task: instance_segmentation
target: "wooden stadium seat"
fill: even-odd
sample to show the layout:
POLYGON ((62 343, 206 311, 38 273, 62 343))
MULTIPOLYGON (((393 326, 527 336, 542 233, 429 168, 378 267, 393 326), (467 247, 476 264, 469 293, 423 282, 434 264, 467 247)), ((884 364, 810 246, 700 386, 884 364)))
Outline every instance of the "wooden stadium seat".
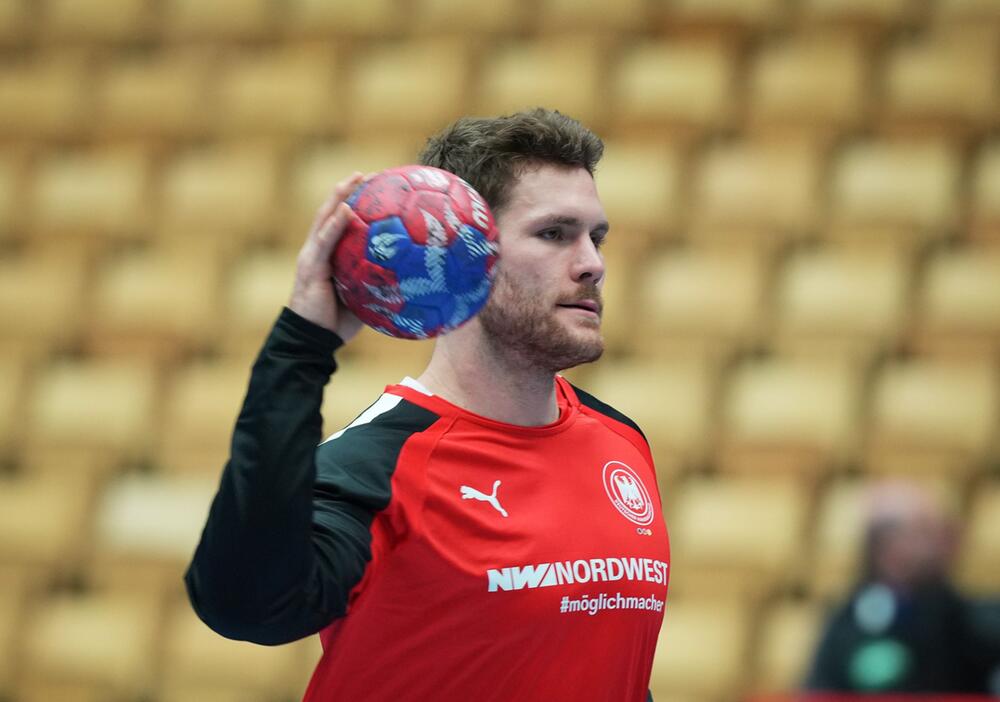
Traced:
POLYGON ((809 23, 844 23, 862 25, 873 25, 879 27, 890 26, 914 18, 918 4, 908 0, 805 0, 800 12, 809 23))
POLYGON ((819 205, 820 181, 820 153, 807 142, 797 143, 784 140, 725 143, 708 149, 694 171, 692 227, 695 231, 731 228, 747 231, 762 230, 801 231, 814 226, 819 205))
POLYGON ((880 371, 874 383, 866 461, 870 470, 914 474, 924 473, 959 474, 978 468, 991 450, 1000 415, 1000 388, 997 369, 988 359, 951 361, 940 359, 919 358, 888 364, 880 371))
POLYGON ((725 381, 716 462, 721 469, 754 475, 781 473, 814 476, 823 471, 845 467, 857 450, 861 396, 861 377, 852 364, 837 360, 770 359, 748 361, 738 365, 725 381))
POLYGON ((110 475, 121 471, 125 464, 122 459, 107 452, 92 450, 82 450, 66 445, 50 445, 37 442, 27 444, 16 456, 17 475, 60 480, 78 481, 88 489, 95 489, 110 475))
POLYGON ((23 651, 23 667, 17 699, 32 702, 47 700, 127 702, 150 692, 155 663, 155 640, 160 612, 158 604, 143 594, 56 594, 42 600, 28 612, 23 651))
POLYGON ((636 272, 641 269, 641 259, 645 252, 641 247, 643 242, 641 233, 621 229, 612 224, 614 233, 605 245, 602 252, 605 263, 605 276, 601 294, 604 307, 602 315, 601 332, 606 344, 605 352, 609 356, 630 354, 634 349, 636 338, 635 331, 636 317, 636 272))
POLYGON ((25 151, 13 148, 4 148, 0 153, 0 242, 13 238, 18 234, 18 230, 23 224, 25 217, 23 205, 27 182, 28 166, 25 151))
POLYGON ((929 261, 918 295, 915 336, 917 345, 925 351, 970 351, 984 355, 1000 350, 1000 247, 964 247, 940 252, 929 261))
POLYGON ((0 695, 8 699, 14 699, 14 682, 20 666, 21 640, 25 619, 24 613, 27 608, 29 587, 26 579, 19 570, 8 566, 0 567, 0 695))
POLYGON ((82 551, 86 544, 86 533, 92 496, 90 485, 78 476, 43 476, 11 477, 0 478, 0 564, 18 567, 39 585, 60 581, 74 574, 81 564, 82 551))
POLYGON ((832 226, 842 228, 869 229, 880 227, 926 232, 948 227, 955 222, 960 164, 958 154, 946 143, 939 140, 907 141, 887 141, 859 142, 848 146, 834 159, 831 181, 832 226))
MULTIPOLYGON (((829 603, 844 598, 860 574, 869 491, 879 483, 878 477, 862 478, 843 478, 835 480, 825 487, 818 501, 814 525, 809 545, 808 588, 811 595, 829 603)), ((906 477, 906 483, 911 484, 924 492, 947 513, 953 512, 959 497, 955 483, 940 475, 906 477)))
POLYGON ((780 20, 783 14, 783 6, 776 0, 676 0, 672 2, 657 0, 657 3, 665 8, 665 20, 668 27, 678 26, 715 27, 720 26, 727 29, 731 27, 755 29, 771 25, 780 20))
POLYGON ((152 436, 158 374, 152 362, 135 359, 92 359, 88 360, 60 361, 39 369, 33 393, 26 408, 29 425, 26 440, 28 448, 51 449, 61 448, 98 455, 109 459, 137 459, 147 454, 152 436))
POLYGON ((859 577, 860 559, 864 537, 865 505, 865 492, 872 483, 855 479, 839 479, 825 488, 818 502, 813 532, 810 545, 809 590, 812 595, 829 601, 845 596, 855 579, 859 577))
POLYGON ((87 152, 53 153, 37 165, 31 200, 33 227, 52 233, 94 233, 104 236, 133 237, 148 227, 150 220, 148 189, 150 171, 148 154, 139 149, 121 148, 87 152))
POLYGON ((41 26, 43 38, 48 41, 80 40, 97 42, 102 41, 134 40, 149 37, 154 26, 153 3, 148 0, 90 0, 84 5, 68 0, 49 0, 42 8, 41 26))
POLYGON ((757 693, 788 693, 801 688, 816 648, 823 623, 823 607, 815 602, 786 599, 777 601, 766 609, 758 635, 753 656, 751 689, 757 693))
POLYGON ((91 554, 87 564, 88 581, 108 591, 162 593, 178 596, 183 595, 183 574, 194 553, 208 514, 210 504, 217 490, 222 468, 220 464, 215 473, 202 476, 123 476, 109 483, 97 500, 91 544, 91 554))
POLYGON ((600 0, 543 0, 540 4, 535 6, 532 13, 538 25, 543 31, 561 33, 581 31, 605 32, 610 30, 622 32, 633 32, 645 28, 647 19, 646 4, 643 0, 623 0, 613 4, 605 3, 600 0))
POLYGON ((720 41, 696 40, 673 40, 657 42, 639 42, 628 48, 613 69, 612 82, 615 97, 612 106, 614 124, 619 130, 631 132, 637 129, 661 133, 666 130, 675 135, 696 134, 730 125, 733 121, 736 94, 734 89, 735 63, 732 49, 720 41))
POLYGON ((682 178, 681 159, 676 150, 663 143, 643 141, 608 141, 605 145, 605 154, 594 173, 599 195, 612 228, 608 246, 614 245, 633 252, 640 251, 649 240, 665 239, 674 232, 682 205, 679 193, 682 178))
POLYGON ((891 122, 942 125, 946 130, 966 127, 986 127, 995 120, 1000 102, 1000 91, 996 79, 996 58, 998 46, 996 39, 990 35, 981 35, 964 27, 961 31, 944 32, 900 41, 888 54, 885 70, 884 118, 891 122))
POLYGON ((281 310, 289 301, 295 274, 297 249, 250 251, 233 262, 222 297, 222 322, 220 347, 226 355, 252 363, 281 310))
POLYGON ((764 262, 759 252, 748 248, 677 247, 649 257, 640 275, 637 318, 643 319, 643 334, 636 341, 636 347, 645 353, 658 355, 669 351, 699 350, 716 357, 723 357, 740 348, 753 344, 760 329, 765 278, 764 262))
POLYGON ((229 455, 231 435, 247 389, 251 367, 251 361, 240 358, 231 360, 197 362, 181 366, 173 375, 165 391, 163 402, 163 420, 157 438, 156 460, 162 468, 178 472, 207 472, 213 475, 219 474, 229 455))
POLYGON ((330 195, 336 184, 356 171, 371 173, 387 168, 416 163, 420 144, 419 140, 372 139, 318 145, 302 151, 293 161, 290 182, 291 213, 284 227, 284 240, 297 250, 305 240, 306 236, 320 206, 330 195))
POLYGON ((481 114, 503 114, 537 106, 553 107, 593 128, 597 128, 604 115, 607 86, 602 76, 603 48, 599 42, 552 37, 538 42, 509 43, 501 45, 487 56, 474 91, 477 96, 475 111, 481 114))
POLYGON ((157 698, 166 702, 183 702, 187 700, 270 700, 301 697, 309 681, 299 661, 305 649, 314 649, 314 641, 310 638, 279 646, 261 646, 246 642, 225 639, 208 628, 196 615, 187 601, 183 599, 168 609, 164 638, 163 685, 157 698))
POLYGON ((46 137, 78 134, 88 123, 86 80, 88 65, 78 53, 53 51, 33 60, 5 61, 0 70, 0 102, 4 107, 0 112, 0 130, 7 135, 30 135, 46 137))
POLYGON ((197 0, 163 0, 160 16, 163 24, 162 30, 170 39, 178 41, 192 39, 224 40, 245 39, 274 36, 280 18, 275 15, 276 6, 266 0, 219 0, 209 3, 204 3, 197 0))
POLYGON ((399 0, 369 0, 363 3, 343 3, 324 0, 288 0, 282 7, 285 26, 297 36, 327 40, 332 36, 394 36, 411 17, 403 9, 399 0))
POLYGON ((0 4, 0 44, 16 44, 22 41, 25 37, 30 35, 34 25, 33 19, 27 0, 11 0, 0 4))
POLYGON ((211 242, 193 242, 180 246, 156 246, 111 256, 97 270, 93 302, 85 335, 85 348, 94 353, 109 354, 120 353, 167 359, 210 347, 218 325, 217 299, 220 291, 220 260, 211 242))
POLYGON ((175 155, 162 174, 161 211, 161 225, 166 229, 229 232, 248 238, 265 236, 277 222, 278 163, 276 151, 267 145, 250 142, 247 146, 226 145, 185 151, 175 155))
POLYGON ((743 476, 717 478, 694 477, 676 486, 671 518, 672 571, 671 594, 690 595, 736 596, 753 601, 787 587, 799 578, 798 568, 807 515, 807 491, 802 483, 791 477, 743 476))
POLYGON ((468 49, 458 40, 397 42, 360 49, 355 54, 343 104, 347 106, 347 128, 352 134, 381 135, 388 133, 426 136, 440 129, 465 112, 469 76, 468 49))
POLYGON ((210 78, 215 74, 205 68, 214 63, 211 53, 200 49, 172 48, 151 54, 114 56, 103 64, 97 78, 95 93, 98 128, 119 137, 170 135, 195 135, 203 133, 214 124, 216 118, 206 115, 206 105, 210 103, 210 78))
POLYGON ((7 348, 30 350, 42 355, 51 349, 72 345, 82 328, 81 302, 86 288, 86 262, 84 256, 68 245, 65 251, 53 246, 42 250, 30 249, 18 255, 0 256, 0 317, 4 320, 0 328, 0 344, 7 348))
POLYGON ((892 348, 906 321, 910 277, 906 259, 898 249, 879 246, 832 247, 825 246, 798 251, 782 263, 776 275, 776 295, 774 337, 776 347, 789 352, 808 352, 826 355, 844 354, 864 358, 877 351, 892 348))
POLYGON ((0 461, 15 454, 20 444, 25 426, 23 409, 30 380, 31 369, 26 353, 0 350, 0 386, 5 390, 0 395, 0 461))
POLYGON ((413 5, 413 29, 423 35, 482 33, 487 34, 512 32, 523 27, 527 8, 518 0, 500 0, 488 3, 469 3, 462 0, 414 0, 413 5))
POLYGON ((749 651, 750 614, 745 605, 730 599, 701 596, 686 598, 675 597, 671 592, 667 599, 663 625, 658 639, 651 674, 650 687, 654 700, 668 702, 672 700, 715 700, 734 699, 742 684, 749 651))
POLYGON ((433 352, 435 340, 401 340, 385 335, 367 327, 363 327, 360 333, 337 355, 338 363, 357 362, 367 366, 368 364, 381 365, 388 374, 383 373, 381 377, 388 377, 387 384, 397 382, 407 374, 416 377, 424 370, 433 352))
POLYGON ((333 55, 327 46, 296 45, 277 49, 234 54, 226 61, 219 77, 219 98, 222 125, 228 131, 262 133, 329 133, 339 127, 343 117, 343 106, 338 99, 339 89, 333 55))
POLYGON ((1000 587, 1000 569, 996 555, 1000 546, 1000 483, 994 480, 974 486, 971 508, 968 513, 959 559, 958 572, 959 582, 968 590, 983 597, 993 597, 1000 587))
POLYGON ((642 429, 651 445, 662 487, 665 479, 685 469, 698 468, 704 463, 712 435, 717 374, 710 363, 699 357, 677 357, 645 362, 640 361, 599 364, 583 388, 633 419, 642 429), (651 387, 658 389, 654 395, 648 391, 651 387))
POLYGON ((991 23, 996 24, 1000 19, 1000 4, 995 0, 942 0, 935 5, 937 20, 947 23, 967 23, 974 26, 980 26, 991 23))
POLYGON ((994 240, 1000 239, 1000 138, 984 142, 975 158, 971 188, 971 233, 979 237, 994 240))
POLYGON ((843 33, 827 34, 794 33, 787 37, 766 43, 757 53, 750 68, 749 101, 749 117, 753 125, 764 130, 776 130, 790 127, 834 131, 857 125, 863 117, 868 66, 861 42, 843 33))

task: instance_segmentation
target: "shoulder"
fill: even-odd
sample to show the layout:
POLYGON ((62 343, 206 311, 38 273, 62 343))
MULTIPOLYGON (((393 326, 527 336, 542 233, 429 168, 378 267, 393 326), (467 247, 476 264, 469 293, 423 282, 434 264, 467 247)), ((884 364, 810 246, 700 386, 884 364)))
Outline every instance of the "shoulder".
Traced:
POLYGON ((590 412, 601 416, 612 421, 630 428, 636 432, 646 441, 646 437, 637 423, 623 413, 580 388, 574 385, 570 384, 570 386, 577 397, 582 407, 587 408, 590 412))
POLYGON ((394 394, 384 393, 345 428, 333 434, 320 444, 317 450, 317 458, 321 469, 332 464, 343 466, 361 463, 381 463, 394 464, 402 448, 410 438, 427 430, 440 418, 438 414, 394 394))

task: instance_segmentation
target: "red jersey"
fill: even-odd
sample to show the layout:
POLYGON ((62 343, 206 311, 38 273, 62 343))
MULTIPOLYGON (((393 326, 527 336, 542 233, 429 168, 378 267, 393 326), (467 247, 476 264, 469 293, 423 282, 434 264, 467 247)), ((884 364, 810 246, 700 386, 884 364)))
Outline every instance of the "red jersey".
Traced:
MULTIPOLYGON (((284 414, 256 395, 254 379, 234 439, 234 453, 187 580, 192 601, 204 620, 225 635, 273 644, 320 630, 324 650, 305 696, 305 702, 425 700, 635 702, 645 700, 669 579, 669 547, 650 450, 640 431, 628 418, 557 377, 558 421, 538 428, 510 425, 475 415, 420 389, 413 380, 392 386, 348 427, 318 446, 306 474, 263 468, 250 457, 272 453, 257 434, 263 429, 285 437, 280 446, 289 447, 294 431, 274 426, 284 414), (237 540, 255 545, 256 564, 267 558, 284 572, 268 576, 231 554, 237 540), (304 482, 310 486, 311 522, 275 505, 300 501, 304 482), (250 479, 261 483, 259 511, 281 513, 261 516, 253 510, 250 479), (309 547, 286 532, 304 529, 309 547)), ((301 387, 288 389, 287 409, 309 417, 308 373, 321 371, 319 348, 312 357, 313 370, 297 367, 287 346, 317 345, 324 336, 285 311, 255 367, 254 376, 276 374, 301 387)), ((273 392, 285 385, 260 378, 260 392, 273 392)))

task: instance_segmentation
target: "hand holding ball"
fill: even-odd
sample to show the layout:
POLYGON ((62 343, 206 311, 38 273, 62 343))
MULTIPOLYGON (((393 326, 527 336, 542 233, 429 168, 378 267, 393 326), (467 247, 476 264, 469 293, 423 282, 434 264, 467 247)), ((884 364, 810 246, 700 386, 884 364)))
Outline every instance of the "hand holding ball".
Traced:
POLYGON ((430 338, 455 329, 477 313, 489 296, 498 254, 496 223, 483 198, 467 183, 448 171, 426 166, 406 166, 385 170, 362 183, 346 201, 354 213, 331 258, 335 286, 340 299, 363 323, 389 336, 413 339, 430 338))

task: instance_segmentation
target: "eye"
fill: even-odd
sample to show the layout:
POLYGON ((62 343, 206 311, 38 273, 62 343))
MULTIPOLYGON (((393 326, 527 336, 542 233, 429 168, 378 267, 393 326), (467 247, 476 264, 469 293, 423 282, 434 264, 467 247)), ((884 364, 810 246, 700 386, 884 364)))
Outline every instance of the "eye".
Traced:
POLYGON ((550 241, 554 241, 558 240, 562 238, 562 231, 557 228, 549 228, 551 229, 546 229, 539 232, 538 235, 541 239, 550 241))
POLYGON ((596 248, 600 249, 605 243, 607 235, 607 231, 598 231, 591 234, 591 239, 596 248))

